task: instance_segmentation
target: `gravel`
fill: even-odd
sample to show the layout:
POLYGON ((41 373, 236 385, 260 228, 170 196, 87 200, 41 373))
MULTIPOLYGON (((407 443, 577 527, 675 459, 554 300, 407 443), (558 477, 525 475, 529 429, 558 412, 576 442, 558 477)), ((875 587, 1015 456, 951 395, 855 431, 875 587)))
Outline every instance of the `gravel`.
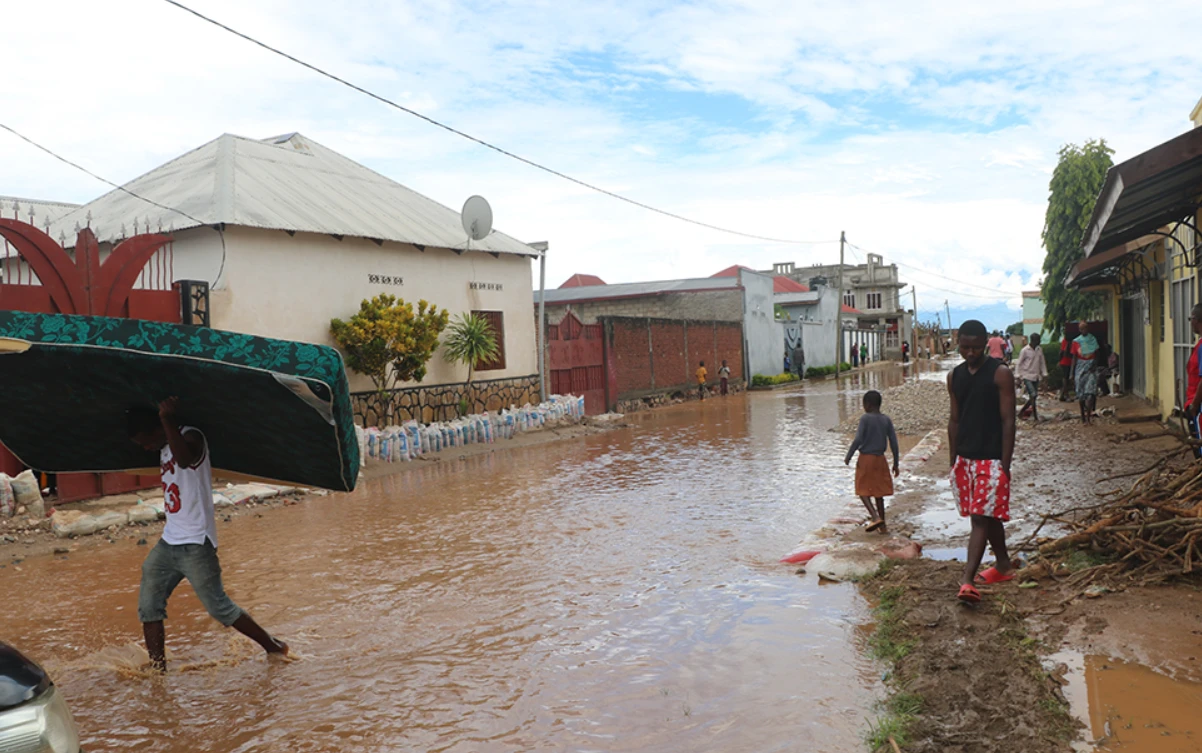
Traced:
MULTIPOLYGON (((949 416, 949 399, 946 385, 943 380, 924 380, 909 381, 899 386, 887 388, 882 391, 882 412, 890 417, 898 434, 915 435, 924 435, 933 430, 946 428, 949 416)), ((856 415, 838 427, 839 432, 855 433, 860 416, 856 415)))

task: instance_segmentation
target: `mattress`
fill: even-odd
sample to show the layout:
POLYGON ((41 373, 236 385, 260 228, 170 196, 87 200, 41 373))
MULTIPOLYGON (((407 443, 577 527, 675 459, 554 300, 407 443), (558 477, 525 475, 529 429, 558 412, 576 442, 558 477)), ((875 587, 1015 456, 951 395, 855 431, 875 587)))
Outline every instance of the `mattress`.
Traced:
POLYGON ((342 491, 355 489, 360 463, 345 367, 338 351, 327 346, 271 339, 199 327, 129 319, 0 311, 0 440, 24 465, 48 473, 132 471, 159 467, 157 454, 147 452, 128 439, 125 412, 132 405, 154 406, 166 397, 179 397, 181 423, 201 429, 208 439, 214 470, 237 477, 342 491))

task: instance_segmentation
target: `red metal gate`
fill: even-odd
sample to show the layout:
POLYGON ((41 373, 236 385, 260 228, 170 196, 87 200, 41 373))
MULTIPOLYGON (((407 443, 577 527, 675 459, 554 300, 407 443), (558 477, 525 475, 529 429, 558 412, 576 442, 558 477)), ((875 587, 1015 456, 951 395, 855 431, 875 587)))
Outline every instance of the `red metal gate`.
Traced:
POLYGON ((547 359, 551 394, 565 394, 582 395, 585 399, 585 410, 588 415, 598 415, 606 412, 607 408, 603 332, 601 324, 583 325, 570 311, 559 324, 547 326, 547 359))
MULTIPOLYGON (((173 288, 173 253, 170 237, 160 234, 136 235, 115 245, 101 264, 99 243, 89 227, 79 231, 73 256, 44 232, 30 224, 0 216, 0 309, 32 312, 95 315, 177 323, 181 322, 181 298, 173 288)), ((115 474, 62 474, 57 477, 58 499, 63 502, 157 486, 159 478, 115 474)), ((24 466, 0 444, 0 472, 16 475, 24 466)))

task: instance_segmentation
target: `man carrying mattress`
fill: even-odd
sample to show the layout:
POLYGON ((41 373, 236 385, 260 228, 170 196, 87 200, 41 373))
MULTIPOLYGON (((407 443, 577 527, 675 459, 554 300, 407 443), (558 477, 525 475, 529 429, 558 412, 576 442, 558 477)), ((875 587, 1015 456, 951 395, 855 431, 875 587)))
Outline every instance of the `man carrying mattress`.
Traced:
POLYGON ((167 600, 181 580, 187 579, 210 615, 227 627, 232 627, 258 643, 269 654, 288 655, 288 645, 270 635, 231 600, 224 590, 217 553, 217 541, 209 449, 204 435, 196 428, 180 425, 176 417, 178 398, 171 398, 159 404, 158 411, 140 406, 127 410, 128 430, 131 439, 146 449, 159 451, 166 522, 161 538, 143 563, 138 610, 152 667, 163 672, 166 668, 164 623, 167 600))

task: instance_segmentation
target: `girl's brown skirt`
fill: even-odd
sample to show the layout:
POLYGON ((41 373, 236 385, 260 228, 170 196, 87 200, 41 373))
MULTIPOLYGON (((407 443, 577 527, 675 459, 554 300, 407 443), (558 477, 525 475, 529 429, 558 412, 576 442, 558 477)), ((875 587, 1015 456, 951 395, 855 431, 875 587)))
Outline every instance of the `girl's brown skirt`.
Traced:
POLYGON ((894 491, 891 472, 887 459, 884 455, 871 455, 859 454, 856 467, 855 492, 857 496, 866 497, 883 497, 893 495, 894 491))

